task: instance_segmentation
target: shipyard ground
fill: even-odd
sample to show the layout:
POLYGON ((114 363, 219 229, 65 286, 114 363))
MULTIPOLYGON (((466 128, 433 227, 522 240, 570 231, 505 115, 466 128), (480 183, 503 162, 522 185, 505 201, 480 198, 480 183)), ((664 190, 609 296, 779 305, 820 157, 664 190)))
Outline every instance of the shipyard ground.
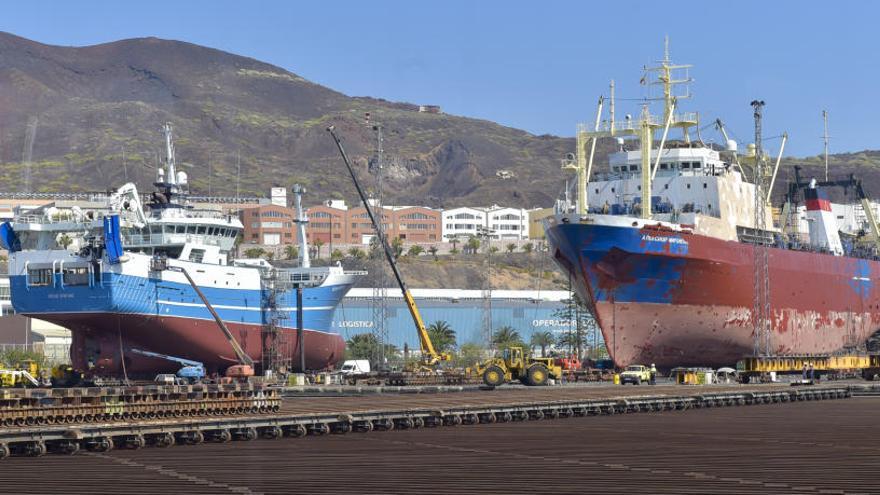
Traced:
MULTIPOLYGON (((0 461, 0 493, 37 493, 189 493, 569 493, 880 493, 875 471, 880 459, 880 429, 876 428, 880 396, 826 400, 613 415, 325 436, 146 449, 35 458, 13 457, 0 461)), ((372 405, 377 406, 377 396, 370 401, 361 398, 285 400, 286 411, 322 410, 372 405)), ((474 401, 464 393, 420 396, 416 402, 474 401)), ((410 398, 382 396, 378 403, 389 408, 387 401, 414 401, 410 398)), ((545 400, 554 392, 541 389, 533 398, 545 400)), ((523 391, 504 392, 519 401, 523 391)))

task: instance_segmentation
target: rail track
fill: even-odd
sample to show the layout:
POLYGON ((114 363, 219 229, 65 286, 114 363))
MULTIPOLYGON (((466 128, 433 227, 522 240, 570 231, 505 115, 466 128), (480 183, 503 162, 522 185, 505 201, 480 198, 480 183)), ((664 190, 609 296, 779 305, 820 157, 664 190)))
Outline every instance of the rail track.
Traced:
POLYGON ((158 419, 271 413, 280 410, 281 399, 277 390, 244 383, 226 384, 173 385, 154 385, 123 387, 59 388, 51 389, 0 389, 0 428, 125 422, 158 419))
POLYGON ((854 397, 847 400, 828 400, 747 407, 721 407, 662 414, 617 414, 585 419, 499 423, 480 427, 409 430, 383 434, 329 435, 317 441, 292 440, 236 442, 234 452, 225 444, 207 443, 195 448, 143 449, 36 458, 13 457, 0 462, 5 493, 121 494, 186 493, 194 495, 228 493, 249 495, 295 493, 423 494, 427 489, 435 493, 559 493, 648 494, 715 493, 836 494, 876 493, 876 466, 880 461, 880 430, 876 429, 877 399, 854 397))
POLYGON ((157 418, 138 421, 85 424, 74 426, 64 425, 0 428, 0 456, 41 456, 47 453, 74 454, 82 450, 106 452, 116 448, 138 449, 146 446, 167 447, 176 444, 222 443, 234 440, 272 439, 374 431, 405 430, 451 426, 532 421, 564 418, 684 410, 849 398, 854 391, 850 386, 799 388, 786 387, 704 390, 690 389, 686 395, 680 388, 677 395, 670 392, 676 387, 669 387, 664 394, 629 396, 612 395, 624 393, 618 388, 609 395, 609 390, 584 390, 552 390, 469 397, 464 393, 447 396, 382 397, 380 408, 375 400, 369 402, 355 398, 337 399, 332 408, 324 398, 316 401, 298 400, 286 401, 277 414, 250 414, 226 417, 157 418))

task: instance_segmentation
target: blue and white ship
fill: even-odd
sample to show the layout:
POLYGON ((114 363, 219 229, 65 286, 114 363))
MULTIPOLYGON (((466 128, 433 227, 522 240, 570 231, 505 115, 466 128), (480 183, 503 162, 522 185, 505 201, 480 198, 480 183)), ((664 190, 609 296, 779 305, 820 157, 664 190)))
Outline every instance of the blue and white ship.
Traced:
POLYGON ((299 368, 300 352, 296 335, 296 296, 291 281, 307 282, 303 291, 304 345, 306 369, 320 369, 334 366, 344 355, 344 339, 330 330, 334 309, 354 283, 357 273, 344 271, 341 266, 310 267, 304 239, 304 219, 300 212, 301 267, 290 270, 275 268, 263 260, 235 260, 230 257, 243 226, 237 217, 215 210, 197 209, 186 200, 187 174, 176 171, 170 123, 165 126, 167 161, 157 172, 156 190, 144 204, 133 183, 126 184, 110 195, 105 207, 88 209, 50 205, 20 215, 0 228, 0 236, 10 252, 9 265, 12 304, 17 313, 58 324, 72 331, 71 358, 75 367, 99 375, 145 375, 174 371, 175 363, 131 353, 131 349, 145 350, 204 362, 208 373, 220 372, 236 362, 231 346, 182 272, 156 269, 156 259, 187 271, 248 355, 257 363, 288 363, 289 368, 299 368))

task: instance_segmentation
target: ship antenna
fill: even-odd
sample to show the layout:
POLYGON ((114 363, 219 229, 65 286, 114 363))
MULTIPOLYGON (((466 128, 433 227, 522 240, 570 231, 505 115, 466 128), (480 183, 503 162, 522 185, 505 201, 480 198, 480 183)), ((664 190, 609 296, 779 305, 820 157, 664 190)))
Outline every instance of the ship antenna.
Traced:
POLYGON ((824 129, 823 137, 824 143, 824 154, 825 176, 826 183, 829 179, 829 146, 828 123, 828 112, 824 109, 822 113, 824 129))

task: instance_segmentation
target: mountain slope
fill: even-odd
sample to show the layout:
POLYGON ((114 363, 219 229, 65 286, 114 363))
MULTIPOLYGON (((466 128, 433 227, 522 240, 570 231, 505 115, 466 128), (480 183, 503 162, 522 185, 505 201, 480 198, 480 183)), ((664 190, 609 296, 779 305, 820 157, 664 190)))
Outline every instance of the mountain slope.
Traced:
POLYGON ((23 190, 28 125, 36 122, 32 158, 32 191, 103 190, 133 179, 144 190, 153 179, 155 163, 165 155, 159 127, 166 121, 174 123, 178 161, 190 163, 193 189, 200 193, 235 194, 239 152, 241 194, 264 194, 269 186, 304 183, 314 201, 330 197, 352 200, 356 197, 325 127, 335 123, 361 173, 366 176, 367 160, 375 147, 374 134, 364 122, 365 112, 384 125, 385 148, 389 161, 385 170, 386 202, 435 205, 510 203, 524 206, 547 205, 558 195, 564 181, 558 159, 573 149, 574 140, 534 135, 486 121, 441 114, 419 113, 416 105, 350 97, 313 83, 283 69, 247 58, 183 42, 151 38, 127 40, 86 47, 48 46, 0 32, 0 177, 3 191, 23 190), (515 177, 503 180, 495 175, 498 170, 509 170, 515 177))

